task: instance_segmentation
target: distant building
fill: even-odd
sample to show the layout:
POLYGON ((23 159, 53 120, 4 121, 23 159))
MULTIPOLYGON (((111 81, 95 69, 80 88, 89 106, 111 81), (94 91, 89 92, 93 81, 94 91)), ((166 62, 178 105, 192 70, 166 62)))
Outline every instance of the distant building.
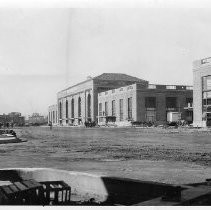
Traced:
POLYGON ((0 123, 4 125, 4 124, 9 123, 11 125, 17 126, 21 126, 25 125, 25 117, 20 115, 22 114, 18 112, 10 112, 12 113, 0 115, 0 123))
POLYGON ((203 59, 194 61, 193 64, 193 75, 194 79, 193 92, 193 110, 194 116, 193 121, 194 119, 193 126, 196 127, 202 127, 211 126, 211 57, 203 59))
POLYGON ((55 124, 64 125, 80 125, 87 121, 93 121, 101 123, 108 117, 112 120, 117 122, 128 121, 156 122, 162 124, 167 122, 167 114, 170 112, 178 112, 183 120, 185 120, 191 123, 193 119, 192 114, 193 116, 192 105, 193 95, 192 86, 174 85, 161 85, 149 84, 149 82, 126 74, 110 73, 105 73, 92 78, 90 76, 87 80, 61 91, 57 95, 57 105, 49 106, 48 110, 49 116, 49 121, 55 124))
POLYGON ((30 117, 29 115, 28 122, 30 125, 42 125, 47 124, 47 118, 46 117, 41 115, 38 113, 33 113, 30 117))

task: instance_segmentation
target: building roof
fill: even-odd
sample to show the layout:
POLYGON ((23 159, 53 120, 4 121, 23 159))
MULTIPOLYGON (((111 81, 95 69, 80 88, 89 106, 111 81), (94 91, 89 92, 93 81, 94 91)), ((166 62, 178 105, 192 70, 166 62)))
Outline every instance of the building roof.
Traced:
POLYGON ((95 77, 87 77, 89 78, 85 80, 72 86, 71 86, 60 91, 58 93, 62 92, 68 89, 84 83, 91 80, 112 80, 112 81, 114 80, 119 81, 117 80, 122 81, 131 81, 135 83, 136 82, 140 83, 141 82, 148 82, 148 81, 131 76, 126 74, 118 73, 104 73, 100 75, 95 77))
POLYGON ((147 82, 146 80, 140 79, 136 77, 131 76, 126 74, 118 73, 104 73, 98 76, 92 78, 94 79, 101 80, 114 80, 125 81, 140 82, 147 82))

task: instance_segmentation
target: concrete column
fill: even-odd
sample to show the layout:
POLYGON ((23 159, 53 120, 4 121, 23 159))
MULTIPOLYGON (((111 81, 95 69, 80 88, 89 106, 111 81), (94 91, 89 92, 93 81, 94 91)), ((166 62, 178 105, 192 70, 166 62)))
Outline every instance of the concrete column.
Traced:
POLYGON ((85 92, 84 92, 80 95, 81 97, 81 113, 82 123, 86 122, 85 121, 85 92))
POLYGON ((193 94, 193 126, 196 127, 203 127, 202 116, 202 83, 201 72, 199 71, 195 71, 193 76, 194 76, 193 94))

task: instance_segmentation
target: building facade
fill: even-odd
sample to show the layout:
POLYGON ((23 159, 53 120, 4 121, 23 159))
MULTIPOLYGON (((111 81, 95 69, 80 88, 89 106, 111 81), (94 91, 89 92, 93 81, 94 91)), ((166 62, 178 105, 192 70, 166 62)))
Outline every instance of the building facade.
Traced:
POLYGON ((193 95, 192 86, 172 85, 159 85, 149 84, 149 82, 141 79, 124 74, 110 73, 106 73, 93 78, 89 78, 82 82, 59 92, 57 95, 57 105, 48 106, 48 122, 51 122, 56 125, 80 125, 88 121, 94 121, 100 124, 106 121, 104 120, 109 117, 111 121, 120 122, 132 121, 151 122, 155 122, 159 124, 164 124, 167 120, 167 116, 168 112, 176 112, 181 113, 181 118, 189 122, 192 122, 193 115, 192 108, 193 95))
POLYGON ((51 121, 52 125, 57 125, 59 123, 58 116, 58 105, 56 104, 54 105, 49 106, 48 111, 48 125, 51 121))
POLYGON ((167 116, 169 112, 180 113, 181 115, 181 120, 184 120, 188 122, 192 122, 192 109, 187 109, 192 107, 193 94, 192 91, 192 86, 161 85, 148 84, 144 86, 140 84, 133 84, 131 85, 99 93, 98 96, 98 124, 105 123, 106 118, 117 123, 128 121, 151 122, 158 124, 164 124, 167 120, 167 116))
POLYGON ((193 75, 194 79, 193 84, 194 82, 193 89, 193 108, 194 118, 193 126, 196 127, 202 127, 211 126, 211 56, 210 58, 200 59, 202 60, 197 60, 193 62, 193 75))
POLYGON ((58 121, 60 125, 80 125, 87 121, 97 121, 98 109, 98 93, 120 87, 137 83, 144 85, 148 84, 148 82, 144 80, 124 74, 112 73, 105 73, 96 77, 90 78, 90 77, 86 80, 78 84, 61 91, 57 94, 58 114, 58 121))

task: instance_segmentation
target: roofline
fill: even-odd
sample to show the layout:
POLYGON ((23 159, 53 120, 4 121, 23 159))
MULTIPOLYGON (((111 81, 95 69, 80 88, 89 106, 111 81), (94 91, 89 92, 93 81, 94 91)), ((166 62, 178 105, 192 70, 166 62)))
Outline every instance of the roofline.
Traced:
MULTIPOLYGON (((104 74, 117 74, 126 75, 137 79, 137 81, 131 81, 135 83, 146 82, 150 82, 147 80, 138 78, 138 77, 133 76, 123 73, 104 73, 102 74, 94 77, 91 79, 99 79, 96 77, 98 77, 104 74)), ((129 79, 128 81, 130 81, 129 79)))
POLYGON ((95 78, 90 78, 92 79, 85 80, 74 85, 64 89, 56 93, 59 93, 69 89, 70 88, 74 87, 89 81, 93 80, 95 78))
POLYGON ((175 84, 177 85, 173 84, 159 84, 153 83, 149 83, 149 85, 154 85, 167 86, 189 86, 193 87, 193 85, 179 85, 175 84))
MULTIPOLYGON (((102 75, 102 74, 91 78, 78 83, 74 85, 59 91, 58 93, 57 91, 57 94, 61 92, 65 91, 73 87, 77 86, 81 84, 83 84, 89 81, 94 80, 98 80, 97 76, 98 77, 102 75)), ((134 83, 136 83, 147 82, 145 83, 149 82, 149 81, 141 79, 139 80, 141 81, 136 80, 138 81, 134 81, 134 83)))

